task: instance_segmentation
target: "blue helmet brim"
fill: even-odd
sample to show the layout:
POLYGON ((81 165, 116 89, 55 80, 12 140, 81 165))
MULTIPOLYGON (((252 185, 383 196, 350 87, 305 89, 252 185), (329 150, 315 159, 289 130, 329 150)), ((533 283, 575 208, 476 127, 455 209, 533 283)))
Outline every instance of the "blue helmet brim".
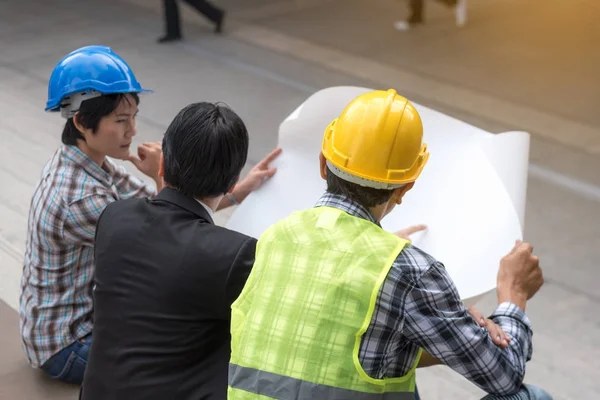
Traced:
MULTIPOLYGON (((48 101, 45 108, 45 112, 56 112, 60 111, 60 104, 63 98, 75 93, 86 90, 73 90, 65 93, 63 97, 57 101, 54 99, 48 101)), ((142 88, 141 90, 125 90, 127 89, 122 90, 107 92, 108 93, 100 92, 104 95, 123 93, 151 94, 155 93, 155 90, 142 88)))

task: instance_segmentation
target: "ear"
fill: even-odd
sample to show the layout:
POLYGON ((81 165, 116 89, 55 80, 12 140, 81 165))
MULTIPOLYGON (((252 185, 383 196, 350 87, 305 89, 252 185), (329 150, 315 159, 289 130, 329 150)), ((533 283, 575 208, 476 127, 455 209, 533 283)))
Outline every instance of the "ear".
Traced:
POLYGON ((76 128, 81 134, 85 139, 85 135, 92 133, 90 129, 85 127, 81 124, 80 119, 79 112, 75 113, 75 114, 72 119, 74 124, 76 128))
POLYGON ((397 205, 401 204, 404 195, 414 187, 414 182, 410 182, 399 188, 395 189, 392 195, 391 201, 397 205))
POLYGON ((240 180, 240 179, 239 175, 235 182, 229 189, 227 193, 233 193, 234 190, 240 180))
POLYGON ((325 180, 327 175, 327 171, 326 160, 322 152, 319 154, 320 170, 320 174, 323 180, 324 179, 325 180))
POLYGON ((159 165, 159 168, 158 173, 159 177, 164 178, 164 153, 161 153, 159 165))

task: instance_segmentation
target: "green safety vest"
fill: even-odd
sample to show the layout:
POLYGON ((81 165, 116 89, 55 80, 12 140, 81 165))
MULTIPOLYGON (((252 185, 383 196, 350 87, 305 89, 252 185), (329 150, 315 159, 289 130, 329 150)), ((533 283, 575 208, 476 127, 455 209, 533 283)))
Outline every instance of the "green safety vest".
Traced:
POLYGON ((362 337, 369 327, 380 289, 394 261, 407 242, 385 231, 375 224, 331 207, 320 207, 294 213, 271 227, 258 240, 254 267, 240 296, 232 306, 232 353, 229 370, 228 399, 278 399, 285 400, 308 399, 314 400, 329 399, 414 399, 415 381, 415 370, 420 354, 409 372, 403 377, 379 379, 369 377, 360 364, 358 355, 362 337))

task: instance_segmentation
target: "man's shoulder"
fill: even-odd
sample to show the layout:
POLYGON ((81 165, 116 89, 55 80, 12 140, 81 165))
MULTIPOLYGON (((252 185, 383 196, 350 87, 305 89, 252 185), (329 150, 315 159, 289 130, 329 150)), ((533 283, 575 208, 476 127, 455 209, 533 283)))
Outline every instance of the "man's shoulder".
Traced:
MULTIPOLYGON (((190 236, 183 245, 185 248, 185 258, 188 262, 197 263, 199 259, 213 271, 230 271, 231 267, 237 265, 244 265, 248 263, 252 264, 254 261, 257 243, 256 239, 236 231, 231 230, 224 227, 208 223, 198 220, 195 224, 194 228, 189 230, 190 236)), ((178 232, 177 234, 184 238, 187 232, 178 232)))
POLYGON ((76 164, 71 160, 64 156, 60 148, 45 165, 40 178, 37 184, 37 188, 40 194, 56 198, 58 197, 68 205, 74 204, 91 196, 111 196, 109 190, 99 181, 92 176, 83 168, 76 164))
POLYGON ((120 220, 124 215, 128 221, 140 219, 146 221, 154 220, 157 223, 164 224, 162 227, 167 230, 173 227, 184 228, 180 233, 194 236, 198 239, 191 241, 199 244, 210 242, 216 245, 234 248, 257 240, 242 233, 211 223, 205 219, 189 212, 184 211, 176 205, 164 202, 155 202, 148 198, 130 198, 114 202, 107 206, 103 214, 103 219, 120 220))
POLYGON ((123 199, 116 201, 114 201, 107 205, 103 213, 103 216, 109 215, 118 216, 123 214, 121 213, 129 213, 143 205, 148 203, 149 199, 144 197, 137 198, 137 197, 127 199, 123 199))
MULTIPOLYGON (((33 204, 43 204, 44 211, 48 217, 53 214, 65 216, 70 206, 74 203, 94 193, 93 186, 86 180, 84 171, 74 168, 67 162, 63 158, 59 148, 54 154, 50 160, 44 165, 41 175, 35 186, 32 201, 33 204), (52 210, 56 212, 47 212, 52 210)), ((31 208, 37 210, 36 206, 31 208)))
POLYGON ((392 271, 411 281, 417 281, 424 274, 428 272, 430 268, 440 264, 434 257, 418 247, 408 243, 398 255, 393 266, 392 271))
POLYGON ((418 247, 410 243, 408 243, 403 249, 399 255, 398 258, 404 257, 410 259, 410 262, 422 265, 429 265, 434 264, 438 262, 434 257, 425 251, 418 247))
POLYGON ((212 224, 207 228, 213 231, 215 235, 222 238, 232 247, 240 247, 246 244, 256 244, 257 239, 237 231, 232 230, 222 226, 212 224))

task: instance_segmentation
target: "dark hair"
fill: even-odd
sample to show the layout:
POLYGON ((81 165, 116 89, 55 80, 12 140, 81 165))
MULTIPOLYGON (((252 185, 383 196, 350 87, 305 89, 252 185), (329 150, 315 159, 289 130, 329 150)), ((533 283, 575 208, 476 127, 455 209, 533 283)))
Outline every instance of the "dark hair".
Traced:
MULTIPOLYGON (((137 93, 119 93, 104 95, 83 101, 80 106, 77 117, 79 123, 85 127, 90 129, 95 133, 102 118, 113 113, 123 100, 128 101, 127 94, 131 95, 136 103, 139 104, 139 97, 137 93)), ((76 127, 72 117, 68 119, 63 130, 62 137, 62 143, 68 145, 76 145, 78 140, 85 140, 84 138, 76 127)))
POLYGON ((394 191, 395 190, 369 188, 343 180, 337 176, 327 167, 326 181, 327 183, 327 191, 333 194, 344 196, 358 203, 367 208, 375 207, 388 201, 391 197, 394 191))
POLYGON ((165 183, 184 194, 195 198, 214 197, 224 194, 235 184, 246 162, 249 144, 249 138, 246 126, 240 117, 232 110, 224 105, 205 102, 189 104, 178 113, 167 129, 163 138, 164 176, 165 183))

